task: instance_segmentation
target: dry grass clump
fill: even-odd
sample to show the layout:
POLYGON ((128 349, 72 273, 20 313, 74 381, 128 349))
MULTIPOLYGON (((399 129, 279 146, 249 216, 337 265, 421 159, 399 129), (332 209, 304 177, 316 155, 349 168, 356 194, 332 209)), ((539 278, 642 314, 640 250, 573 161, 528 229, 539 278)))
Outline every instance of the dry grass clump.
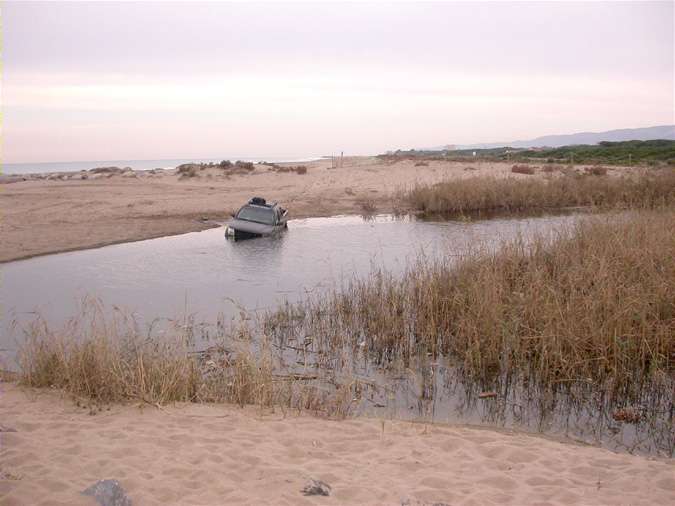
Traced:
POLYGON ((362 215, 369 216, 375 214, 377 210, 377 206, 373 200, 366 197, 362 197, 356 200, 356 204, 360 210, 362 215))
POLYGON ((602 178, 576 174, 557 177, 548 180, 535 178, 528 179, 475 177, 429 185, 419 184, 399 197, 415 210, 428 214, 457 214, 487 211, 499 211, 512 212, 541 209, 550 209, 574 206, 589 206, 609 208, 652 207, 675 202, 675 170, 667 169, 635 177, 612 177, 602 178))
POLYGON ((185 340, 175 339, 159 342, 143 339, 127 329, 122 330, 116 325, 108 325, 102 322, 99 314, 92 318, 88 317, 71 321, 66 329, 59 332, 51 331, 43 320, 35 320, 20 353, 21 383, 35 387, 52 387, 62 389, 76 396, 104 403, 133 399, 154 404, 175 401, 189 401, 195 399, 199 385, 197 364, 188 356, 189 345, 185 340))
POLYGON ((512 173, 515 173, 529 175, 534 175, 535 173, 535 167, 532 167, 528 165, 514 165, 511 170, 512 173))
POLYGON ((135 322, 116 313, 111 318, 99 304, 86 304, 82 314, 70 320, 64 328, 54 331, 39 317, 27 328, 27 338, 19 353, 20 371, 17 378, 22 385, 39 388, 56 388, 64 391, 76 398, 102 404, 130 401, 146 403, 157 406, 174 402, 227 402, 242 406, 251 404, 266 408, 297 409, 339 418, 349 415, 356 385, 353 381, 327 383, 316 375, 308 375, 286 370, 276 359, 264 336, 254 335, 244 324, 227 335, 227 344, 219 343, 199 352, 194 349, 195 322, 185 321, 170 326, 167 331, 156 337, 139 335, 135 322))
POLYGON ((607 175, 608 170, 606 167, 598 166, 594 166, 592 167, 588 167, 583 170, 587 174, 598 176, 603 176, 607 175))
POLYGON ((587 219, 571 231, 561 232, 554 242, 541 237, 529 243, 519 239, 505 244, 499 251, 468 257, 455 265, 450 261, 428 265, 422 261, 400 278, 379 271, 364 280, 354 281, 344 290, 285 309, 270 316, 268 331, 285 341, 311 334, 320 340, 319 346, 360 348, 379 364, 402 360, 405 365, 420 355, 444 356, 455 360, 468 377, 487 382, 506 376, 523 378, 548 387, 580 384, 620 399, 640 395, 641 391, 672 383, 675 365, 675 213, 671 210, 643 211, 634 215, 587 219))
POLYGON ((33 323, 20 353, 20 382, 26 386, 57 388, 67 392, 78 398, 90 399, 99 403, 138 401, 159 405, 171 402, 225 401, 240 404, 273 405, 272 372, 267 353, 255 358, 251 351, 242 345, 236 352, 215 346, 203 353, 195 353, 188 325, 178 326, 171 334, 158 338, 141 337, 135 330, 134 325, 105 318, 101 309, 93 309, 72 320, 64 330, 52 331, 40 318, 33 323))
POLYGON ((414 164, 415 167, 420 166, 428 166, 428 163, 425 161, 419 161, 414 164))

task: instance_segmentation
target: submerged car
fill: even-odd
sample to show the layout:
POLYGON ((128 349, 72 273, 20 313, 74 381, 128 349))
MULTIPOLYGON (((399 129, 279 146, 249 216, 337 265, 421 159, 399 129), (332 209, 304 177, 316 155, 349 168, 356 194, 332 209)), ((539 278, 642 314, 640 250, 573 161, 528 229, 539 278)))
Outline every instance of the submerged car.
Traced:
POLYGON ((225 235, 236 240, 272 235, 280 232, 287 228, 287 219, 288 211, 279 206, 277 203, 267 203, 264 198, 254 197, 237 212, 227 225, 225 235))

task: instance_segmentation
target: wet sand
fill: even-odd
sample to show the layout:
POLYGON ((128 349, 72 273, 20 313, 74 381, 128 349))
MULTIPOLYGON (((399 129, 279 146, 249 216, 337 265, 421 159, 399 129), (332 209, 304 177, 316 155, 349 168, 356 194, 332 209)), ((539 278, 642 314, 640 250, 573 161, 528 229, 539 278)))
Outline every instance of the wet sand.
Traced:
POLYGON ((394 193, 419 182, 429 182, 482 175, 525 177, 539 177, 510 173, 512 164, 498 163, 471 163, 431 161, 425 166, 416 166, 414 161, 406 160, 393 163, 369 157, 345 158, 343 167, 332 169, 330 159, 303 164, 309 168, 305 175, 289 172, 275 172, 270 166, 257 165, 252 173, 228 176, 224 170, 216 168, 199 171, 196 177, 182 178, 173 171, 138 171, 108 176, 76 173, 66 174, 64 179, 38 179, 8 183, 16 179, 4 176, 5 183, 0 185, 0 263, 40 255, 203 230, 228 219, 230 214, 254 195, 277 201, 290 210, 291 218, 297 218, 362 212, 364 202, 371 204, 380 212, 390 212, 397 204, 394 193))
POLYGON ((414 505, 441 503, 456 505, 646 505, 675 503, 675 462, 614 453, 599 448, 563 443, 529 435, 457 426, 437 426, 365 419, 334 421, 280 412, 262 412, 253 407, 242 409, 225 405, 181 404, 164 408, 114 405, 93 415, 56 392, 25 390, 11 383, 0 384, 1 425, 17 432, 0 432, 0 502, 4 505, 55 505, 96 504, 79 493, 100 479, 117 479, 135 505, 293 504, 414 505), (310 478, 324 481, 332 487, 330 497, 306 497, 300 492, 310 478))

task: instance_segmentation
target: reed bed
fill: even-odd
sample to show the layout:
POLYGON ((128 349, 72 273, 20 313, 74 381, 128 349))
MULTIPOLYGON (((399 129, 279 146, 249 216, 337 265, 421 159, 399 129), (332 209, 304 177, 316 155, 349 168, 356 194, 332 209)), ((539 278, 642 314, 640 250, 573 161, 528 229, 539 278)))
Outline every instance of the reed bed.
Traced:
POLYGON ((365 353, 371 361, 384 365, 398 362, 405 368, 418 356, 446 357, 452 359, 467 377, 486 383, 511 375, 549 387, 580 385, 619 399, 637 398, 645 391, 672 387, 675 358, 675 215, 671 208, 605 217, 588 218, 571 229, 559 231, 555 239, 541 237, 528 241, 514 240, 493 251, 470 255, 456 263, 449 260, 428 264, 422 259, 400 278, 379 270, 363 280, 354 280, 341 290, 286 307, 268 315, 266 333, 283 342, 298 342, 311 337, 314 348, 321 350, 348 348, 365 353))
POLYGON ((133 324, 125 319, 105 320, 101 308, 91 305, 79 317, 71 319, 60 331, 51 330, 43 319, 37 318, 26 331, 26 339, 19 353, 20 381, 24 386, 58 388, 79 397, 99 402, 115 402, 133 399, 154 404, 161 404, 173 401, 187 401, 195 399, 199 386, 197 363, 190 358, 188 340, 171 338, 160 342, 142 338, 135 332, 133 324))
POLYGON ((530 210, 586 206, 602 208, 649 208, 675 203, 675 169, 662 169, 644 173, 634 177, 604 177, 592 174, 564 174, 557 177, 520 179, 512 178, 473 177, 461 180, 448 181, 430 185, 420 184, 401 194, 399 199, 413 209, 424 214, 458 214, 482 212, 518 212, 530 210))
POLYGON ((18 354, 20 369, 18 380, 23 386, 58 389, 67 393, 83 405, 94 409, 110 403, 133 402, 158 406, 176 402, 226 402, 241 406, 254 405, 264 408, 294 409, 342 419, 350 413, 351 391, 358 387, 354 382, 343 384, 327 383, 314 375, 290 373, 280 363, 263 336, 253 335, 244 321, 228 332, 226 337, 202 351, 195 350, 194 339, 196 326, 192 320, 174 322, 156 336, 142 335, 133 319, 116 311, 111 315, 98 302, 87 300, 81 313, 56 330, 51 329, 41 317, 37 317, 26 330, 26 339, 18 354))

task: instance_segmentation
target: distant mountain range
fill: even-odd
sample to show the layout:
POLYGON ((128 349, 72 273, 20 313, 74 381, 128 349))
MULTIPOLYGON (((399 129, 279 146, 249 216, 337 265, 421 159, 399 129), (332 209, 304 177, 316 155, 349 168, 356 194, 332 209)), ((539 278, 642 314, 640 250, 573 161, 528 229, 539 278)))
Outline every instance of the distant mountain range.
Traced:
MULTIPOLYGON (((455 149, 487 149, 507 146, 517 148, 552 147, 558 147, 570 145, 591 144, 596 144, 603 141, 610 141, 649 140, 662 139, 675 140, 675 125, 664 125, 651 127, 630 129, 619 129, 602 132, 584 132, 571 134, 542 136, 531 140, 523 140, 507 142, 487 143, 455 146, 455 149)), ((444 150, 449 146, 440 146, 433 148, 424 148, 428 150, 444 150)))

